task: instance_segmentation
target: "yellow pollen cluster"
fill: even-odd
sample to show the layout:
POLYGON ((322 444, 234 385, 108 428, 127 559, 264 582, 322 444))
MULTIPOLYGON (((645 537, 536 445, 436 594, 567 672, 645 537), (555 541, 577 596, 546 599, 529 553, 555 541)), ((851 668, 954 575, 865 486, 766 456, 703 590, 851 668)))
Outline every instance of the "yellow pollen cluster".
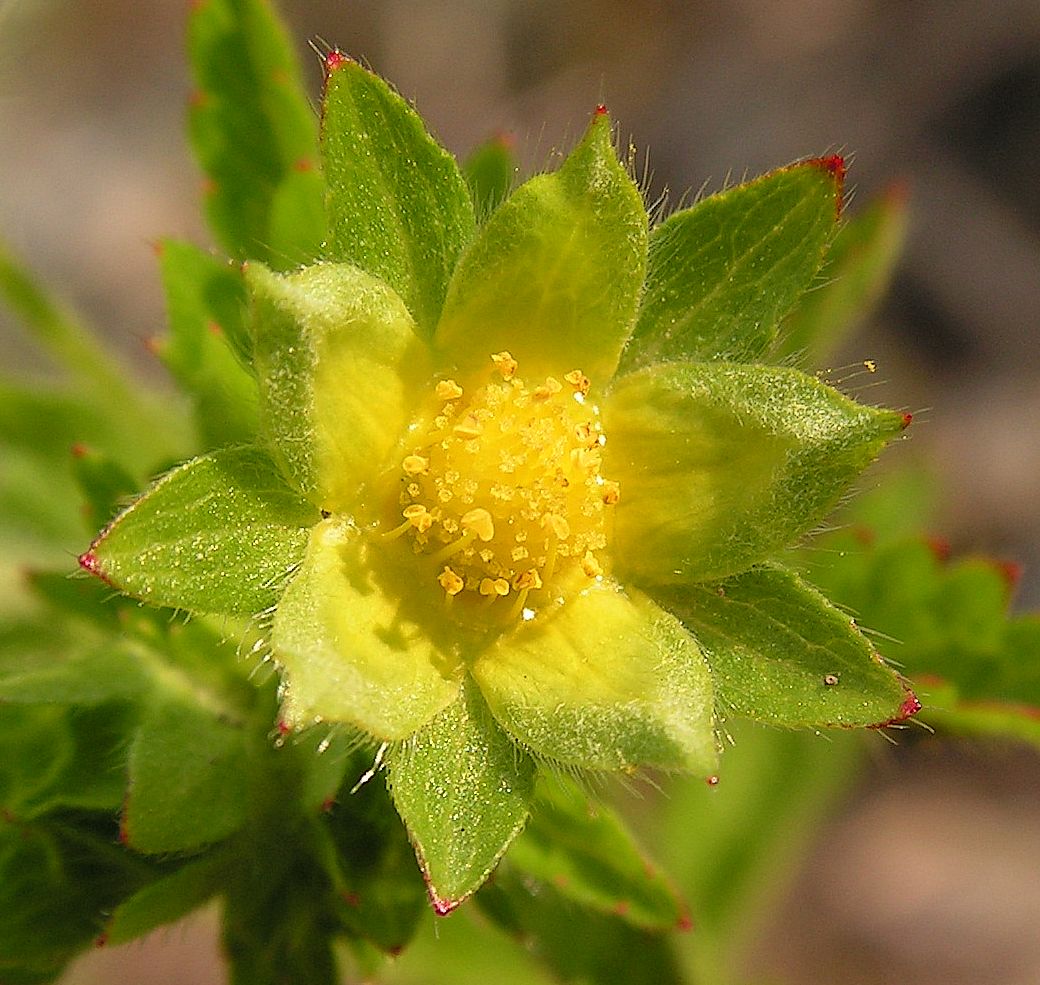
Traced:
POLYGON ((601 476, 601 449, 605 442, 596 407, 586 400, 591 383, 579 369, 529 385, 517 375, 518 363, 507 351, 491 355, 491 381, 465 392, 453 379, 440 380, 434 387, 437 407, 426 425, 415 432, 412 445, 400 463, 399 523, 387 536, 409 535, 414 553, 430 557, 434 578, 449 601, 464 593, 488 605, 506 597, 512 600, 511 615, 528 611, 530 593, 545 592, 562 577, 577 574, 591 580, 604 574, 600 554, 606 546, 606 522, 610 507, 619 502, 619 484, 601 476))

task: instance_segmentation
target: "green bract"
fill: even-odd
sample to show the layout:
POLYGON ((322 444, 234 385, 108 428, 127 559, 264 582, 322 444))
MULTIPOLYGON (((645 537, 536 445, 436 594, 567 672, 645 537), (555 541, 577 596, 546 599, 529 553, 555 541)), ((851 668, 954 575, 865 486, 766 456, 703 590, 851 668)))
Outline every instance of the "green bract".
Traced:
MULTIPOLYGON (((799 163, 678 212, 651 234, 640 193, 615 153, 610 120, 602 107, 562 167, 515 188, 483 189, 479 211, 454 160, 431 139, 415 112, 379 78, 335 52, 329 57, 323 124, 328 240, 307 265, 281 272, 254 260, 243 266, 253 337, 231 339, 251 364, 259 392, 259 444, 213 452, 170 472, 104 530, 80 562, 110 583, 145 600, 198 612, 257 615, 283 676, 282 719, 288 729, 340 722, 380 744, 393 799, 408 828, 436 907, 444 913, 476 889, 527 820, 539 764, 629 772, 642 766, 714 773, 719 720, 734 713, 788 727, 869 726, 903 720, 917 702, 845 615, 776 563, 776 554, 817 524, 884 444, 906 426, 902 414, 862 406, 799 371, 749 363, 768 354, 781 320, 816 275, 834 230, 844 168, 838 158, 799 163)), ((226 274, 180 252, 169 260, 171 276, 193 264, 221 283, 226 274)), ((190 319, 205 320, 202 303, 186 294, 190 319)), ((252 434, 248 407, 237 430, 252 434)), ((177 364, 192 373, 187 350, 177 364)))

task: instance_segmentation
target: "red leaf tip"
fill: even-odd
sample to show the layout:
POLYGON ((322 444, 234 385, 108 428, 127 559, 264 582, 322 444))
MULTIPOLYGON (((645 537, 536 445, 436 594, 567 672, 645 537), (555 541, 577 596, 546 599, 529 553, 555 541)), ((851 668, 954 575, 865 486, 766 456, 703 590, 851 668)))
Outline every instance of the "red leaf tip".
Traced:
POLYGON ((912 691, 908 691, 906 697, 900 707, 899 711, 899 715, 896 720, 897 723, 905 721, 919 712, 922 708, 922 703, 912 691))
POLYGON ((692 930, 694 926, 693 920, 689 913, 683 912, 676 923, 676 929, 681 932, 688 932, 692 930))
POLYGON ((934 535, 925 538, 925 544, 939 563, 945 563, 950 559, 951 553, 951 546, 948 540, 940 536, 934 535))
POLYGON ((106 574, 102 569, 100 561, 94 552, 93 547, 79 556, 77 560, 80 567, 90 574, 100 579, 107 584, 113 587, 112 583, 106 574))
POLYGON ((902 428, 905 429, 912 423, 913 419, 913 415, 910 413, 905 413, 902 418, 902 428))
POLYGON ((840 217, 842 211, 844 194, 844 185, 847 172, 847 168, 844 158, 840 155, 832 155, 828 156, 810 159, 804 163, 825 171, 831 175, 835 182, 836 188, 836 216, 840 217))
POLYGON ((998 560, 993 562, 995 567, 1006 583, 1008 589, 1014 589, 1018 584, 1021 579, 1023 571, 1022 565, 1014 561, 998 560))
POLYGON ((607 115, 608 110, 605 104, 598 104, 594 111, 594 117, 602 117, 607 115))
POLYGON ((106 947, 108 940, 108 936, 107 932, 103 932, 97 936, 94 941, 94 947, 98 949, 106 947))
POLYGON ((452 913, 461 904, 462 900, 449 900, 431 897, 431 901, 434 912, 438 916, 446 916, 452 913))
POLYGON ((325 56, 324 65, 327 74, 331 74, 340 68, 352 61, 352 59, 337 49, 334 49, 325 56))
MULTIPOLYGON (((89 452, 87 446, 80 442, 76 442, 71 446, 70 451, 73 457, 77 459, 85 458, 89 452)), ((82 557, 80 561, 82 564, 82 557)))
POLYGON ((890 719, 869 727, 875 729, 880 729, 902 724, 922 709, 922 704, 913 691, 906 689, 904 699, 900 706, 896 715, 890 719))

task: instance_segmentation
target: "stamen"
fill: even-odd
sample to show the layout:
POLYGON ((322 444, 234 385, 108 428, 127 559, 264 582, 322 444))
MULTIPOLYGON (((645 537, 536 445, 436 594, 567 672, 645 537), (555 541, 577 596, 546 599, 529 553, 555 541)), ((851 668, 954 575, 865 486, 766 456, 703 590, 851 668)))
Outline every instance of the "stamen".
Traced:
POLYGON ((437 580, 445 592, 448 597, 455 596, 463 590, 465 584, 463 579, 449 567, 445 566, 437 580))
POLYGON ((491 355, 490 358, 504 380, 511 380, 515 374, 518 367, 518 363, 507 350, 491 355))
POLYGON ((518 363, 508 351, 492 354, 485 384, 464 388, 452 378, 433 384, 438 405, 432 406, 424 428, 410 430, 412 444, 398 466, 405 480, 393 489, 405 522, 383 536, 391 539, 410 531, 412 549, 443 592, 444 602, 460 616, 492 607, 496 599, 510 596, 509 605, 495 607, 495 618, 535 618, 539 605, 567 596, 567 586, 602 576, 605 562, 597 554, 607 546, 606 508, 619 501, 619 485, 601 476, 603 434, 596 404, 584 401, 591 384, 580 368, 530 387, 517 375, 518 363))

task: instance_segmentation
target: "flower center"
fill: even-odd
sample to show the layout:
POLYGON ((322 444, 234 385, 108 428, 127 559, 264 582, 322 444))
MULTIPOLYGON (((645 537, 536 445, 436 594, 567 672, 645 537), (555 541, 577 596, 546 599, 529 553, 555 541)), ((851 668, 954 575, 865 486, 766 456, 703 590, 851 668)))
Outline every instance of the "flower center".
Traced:
POLYGON ((408 452, 401 461, 400 524, 386 535, 409 537, 414 553, 431 559, 429 578, 452 604, 458 597, 496 607, 504 615, 531 619, 540 603, 558 599, 563 588, 600 578, 609 507, 619 500, 619 485, 601 476, 601 449, 605 441, 596 406, 588 399, 589 381, 579 369, 531 386, 517 375, 518 364, 506 351, 492 356, 491 380, 467 393, 453 379, 440 380, 435 387, 435 413, 410 434, 408 452))

